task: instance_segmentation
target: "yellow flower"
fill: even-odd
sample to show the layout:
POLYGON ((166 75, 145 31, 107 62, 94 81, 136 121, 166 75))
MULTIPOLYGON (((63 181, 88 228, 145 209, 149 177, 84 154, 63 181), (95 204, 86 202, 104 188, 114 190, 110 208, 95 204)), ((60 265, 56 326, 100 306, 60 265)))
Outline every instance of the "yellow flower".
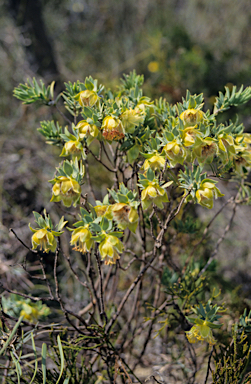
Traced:
POLYGON ((192 127, 199 123, 203 121, 204 115, 202 111, 197 109, 188 109, 181 113, 180 118, 183 122, 185 127, 192 127))
POLYGON ((37 322, 39 317, 46 316, 50 315, 50 310, 44 303, 43 305, 41 301, 34 303, 32 303, 29 299, 27 300, 19 300, 15 302, 16 306, 20 308, 21 309, 20 314, 20 316, 23 316, 24 320, 31 322, 37 322))
POLYGON ((55 252, 57 245, 56 239, 55 238, 53 234, 46 229, 33 230, 30 226, 30 229, 34 232, 35 230, 35 232, 32 237, 32 249, 35 249, 40 246, 40 249, 47 253, 50 251, 55 252))
POLYGON ((241 143, 243 144, 244 142, 244 145, 249 144, 251 144, 251 134, 247 133, 244 133, 235 137, 235 142, 236 140, 237 144, 241 143))
POLYGON ((75 206, 76 206, 80 199, 81 192, 81 188, 78 182, 72 178, 70 177, 62 176, 58 176, 57 180, 52 189, 52 193, 53 193, 51 200, 51 201, 58 202, 62 200, 63 204, 67 207, 69 207, 73 204, 75 206))
POLYGON ((61 156, 65 156, 72 155, 72 157, 77 157, 78 161, 81 157, 83 152, 83 148, 81 143, 77 140, 72 140, 65 143, 61 154, 59 155, 61 156))
POLYGON ((186 157, 186 151, 184 147, 175 140, 173 140, 165 145, 163 149, 172 167, 173 167, 178 163, 182 165, 186 157))
POLYGON ((96 103, 99 99, 99 97, 96 92, 88 90, 83 90, 85 91, 81 91, 76 97, 76 98, 81 106, 87 106, 91 107, 96 104, 96 103))
POLYGON ((105 238, 101 241, 99 246, 99 250, 101 257, 102 260, 104 260, 106 265, 115 264, 118 259, 120 258, 119 253, 122 253, 123 249, 123 245, 119 239, 116 236, 112 235, 105 234, 105 238))
POLYGON ((164 157, 158 154, 154 154, 151 158, 146 159, 143 165, 143 169, 146 170, 149 168, 150 168, 153 170, 159 170, 162 168, 164 168, 165 162, 165 161, 164 157))
POLYGON ((88 228, 88 226, 85 227, 83 226, 77 228, 73 231, 70 244, 76 246, 72 249, 78 251, 82 253, 86 253, 86 252, 90 251, 94 243, 94 240, 90 237, 92 237, 92 235, 88 228))
POLYGON ((247 168, 251 166, 251 149, 247 149, 243 148, 243 151, 236 155, 234 159, 234 166, 238 173, 242 173, 243 171, 243 167, 247 168))
POLYGON ((136 105, 135 110, 138 113, 146 113, 146 109, 149 108, 150 115, 151 114, 153 114, 155 110, 154 102, 151 102, 150 99, 144 97, 140 99, 138 104, 136 105))
POLYGON ((145 113, 139 110, 131 109, 127 110, 121 114, 120 118, 122 122, 123 127, 126 133, 133 133, 135 129, 135 127, 144 122, 145 117, 145 113))
MULTIPOLYGON (((98 136, 99 130, 97 126, 93 124, 93 125, 84 120, 83 120, 79 122, 75 128, 79 130, 79 137, 82 139, 91 137, 93 141, 93 139, 98 136)), ((90 144, 89 142, 88 144, 90 144)))
POLYGON ((112 212, 114 220, 118 223, 118 228, 119 228, 123 229, 128 228, 133 232, 135 233, 138 223, 138 218, 139 220, 138 214, 136 208, 132 207, 131 206, 124 203, 117 203, 112 206, 112 212))
POLYGON ((201 134, 196 128, 198 127, 196 126, 192 127, 188 127, 182 131, 182 137, 184 146, 187 147, 192 146, 195 142, 196 137, 200 135, 201 134))
POLYGON ((102 129, 102 134, 105 139, 110 141, 123 139, 122 138, 126 135, 124 135, 124 131, 121 120, 117 118, 110 116, 106 116, 103 121, 101 129, 102 129))
MULTIPOLYGON (((142 206, 144 210, 148 208, 153 202, 158 208, 163 209, 163 203, 169 201, 167 195, 167 194, 164 188, 160 187, 157 181, 152 181, 151 183, 150 181, 148 186, 142 190, 141 196, 142 206)), ((172 182, 167 183, 170 185, 172 182)))
POLYGON ((195 142, 195 148, 193 149, 194 153, 197 157, 199 164, 203 164, 204 163, 209 164, 213 161, 215 154, 219 153, 218 152, 218 147, 213 138, 208 137, 204 139, 197 138, 197 145, 195 142))
POLYGON ((158 72, 159 68, 159 63, 156 61, 151 61, 148 65, 148 70, 153 73, 158 72))
POLYGON ((206 181, 202 181, 199 188, 196 192, 196 194, 197 202, 202 206, 211 209, 213 208, 213 200, 214 196, 216 198, 224 196, 215 185, 213 182, 211 182, 207 181, 208 179, 206 181))
POLYGON ((34 322, 38 320, 39 314, 39 312, 37 308, 33 307, 32 306, 28 304, 23 302, 22 305, 23 308, 25 308, 21 310, 20 315, 24 317, 24 320, 26 320, 30 322, 34 322))
POLYGON ((220 156, 223 162, 233 159, 233 158, 236 153, 233 137, 225 133, 223 133, 218 136, 218 144, 219 148, 221 151, 220 156))
POLYGON ((108 220, 112 220, 113 216, 112 215, 111 209, 111 205, 107 205, 103 204, 102 205, 98 205, 94 206, 94 209, 98 217, 102 217, 103 216, 107 218, 108 220))
POLYGON ((215 338, 213 336, 211 328, 208 326, 206 321, 204 321, 202 325, 197 324, 192 327, 191 330, 186 332, 186 334, 187 338, 190 343, 195 343, 199 341, 205 341, 209 343, 210 345, 214 345, 216 342, 215 338))

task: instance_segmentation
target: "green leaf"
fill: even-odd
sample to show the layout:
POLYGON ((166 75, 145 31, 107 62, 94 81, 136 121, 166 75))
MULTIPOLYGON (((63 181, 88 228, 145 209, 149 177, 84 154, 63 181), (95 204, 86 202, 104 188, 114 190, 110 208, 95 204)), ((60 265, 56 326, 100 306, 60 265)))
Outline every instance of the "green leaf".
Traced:
POLYGON ((5 350, 6 350, 12 339, 16 333, 17 330, 19 326, 23 319, 23 316, 21 316, 15 325, 7 340, 4 344, 1 350, 0 351, 0 356, 2 355, 5 350))
POLYGON ((204 308, 200 302, 199 305, 198 312, 205 318, 206 318, 206 314, 204 308))
POLYGON ((122 232, 110 232, 109 234, 118 238, 120 238, 125 234, 122 232))
POLYGON ((92 223, 91 226, 91 230, 93 230, 95 232, 100 232, 101 231, 101 227, 97 224, 96 223, 92 223))
POLYGON ((195 318, 187 317, 186 315, 186 318, 190 323, 195 324, 196 324, 196 319, 195 318))
POLYGON ((155 177, 155 175, 152 169, 149 167, 147 171, 147 172, 146 176, 149 181, 153 181, 155 177))
POLYGON ((117 193, 117 196, 120 203, 124 203, 127 204, 128 202, 128 198, 126 196, 122 195, 119 193, 117 193))
POLYGON ((61 231, 68 222, 69 221, 64 221, 64 216, 62 216, 57 226, 58 230, 61 231))
POLYGON ((33 376, 31 380, 30 384, 32 384, 36 376, 38 364, 37 355, 37 353, 34 339, 33 332, 31 333, 32 347, 34 355, 34 359, 35 365, 33 376))
POLYGON ((86 216, 84 215, 89 215, 88 211, 81 207, 80 208, 80 212, 82 217, 86 216))
POLYGON ((33 214, 37 223, 38 223, 38 221, 41 216, 40 214, 35 211, 33 211, 33 214))
POLYGON ((74 223, 73 226, 78 228, 79 227, 87 225, 86 224, 82 219, 81 221, 74 223))
POLYGON ((102 230, 106 231, 109 227, 109 220, 105 217, 103 217, 100 225, 101 225, 102 230))
POLYGON ((73 171, 73 167, 72 166, 69 162, 65 161, 64 164, 63 168, 65 173, 67 176, 71 176, 73 171))
POLYGON ((16 367, 16 371, 18 380, 18 384, 20 384, 20 379, 22 374, 22 370, 19 362, 14 355, 12 351, 10 352, 13 362, 14 360, 14 363, 16 367))
POLYGON ((47 346, 44 342, 42 345, 42 350, 41 354, 42 358, 42 370, 43 380, 43 384, 46 384, 46 360, 47 350, 47 346))
POLYGON ((83 108, 83 112, 87 119, 88 118, 92 118, 93 114, 93 112, 91 108, 84 106, 83 108))
POLYGON ((63 373, 64 367, 64 355, 62 346, 60 337, 58 334, 57 338, 58 346, 60 354, 60 362, 61 364, 60 369, 60 373, 57 381, 56 384, 59 384, 61 377, 63 373))

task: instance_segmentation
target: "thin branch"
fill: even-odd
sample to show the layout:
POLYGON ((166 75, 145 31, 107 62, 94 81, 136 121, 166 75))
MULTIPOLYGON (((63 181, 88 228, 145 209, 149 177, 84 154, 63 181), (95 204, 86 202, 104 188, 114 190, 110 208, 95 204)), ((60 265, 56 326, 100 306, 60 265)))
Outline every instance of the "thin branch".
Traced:
POLYGON ((10 228, 9 231, 13 233, 17 240, 27 249, 31 252, 35 254, 38 254, 38 251, 36 250, 34 250, 29 247, 20 239, 12 228, 10 228))
POLYGON ((88 152, 92 154, 92 155, 95 159, 96 160, 100 163, 109 171, 115 173, 117 172, 117 169, 112 169, 108 167, 104 162, 103 164, 103 161, 96 156, 90 149, 91 148, 87 148, 86 146, 87 154, 88 152))
POLYGON ((71 126, 72 125, 72 121, 68 119, 65 115, 59 108, 56 104, 55 106, 56 108, 59 113, 70 125, 71 126))
POLYGON ((103 315, 105 319, 105 325, 106 325, 108 321, 106 313, 104 307, 103 289, 103 279, 101 271, 100 258, 97 250, 94 252, 97 264, 99 274, 100 288, 100 304, 101 310, 100 314, 101 318, 103 315))
POLYGON ((186 198, 187 198, 191 191, 189 190, 182 198, 178 206, 172 209, 167 218, 164 225, 161 230, 156 240, 156 245, 158 248, 161 247, 163 239, 164 234, 169 224, 178 214, 186 198))
POLYGON ((229 203, 233 202, 234 198, 235 197, 231 197, 231 198, 227 200, 213 217, 209 222, 204 230, 203 234, 201 238, 198 242, 193 248, 188 257, 183 268, 182 273, 183 274, 184 274, 188 264, 189 264, 189 262, 194 253, 199 246, 204 240, 205 239, 209 229, 212 224, 217 217, 229 203))
POLYGON ((116 312, 112 317, 109 323, 108 322, 106 333, 110 333, 109 332, 112 327, 114 323, 118 317, 124 306, 128 298, 136 286, 137 284, 141 279, 144 274, 150 266, 155 258, 156 256, 157 248, 155 247, 154 246, 153 255, 149 262, 143 267, 141 271, 129 288, 123 298, 116 312))
POLYGON ((209 371, 211 370, 210 365, 213 352, 213 347, 210 353, 207 367, 207 371, 205 379, 204 384, 206 384, 209 376, 209 371))
POLYGON ((76 330, 78 332, 82 333, 69 318, 69 314, 73 316, 77 319, 87 327, 87 324, 85 320, 80 316, 65 308, 59 293, 59 288, 57 276, 57 270, 56 272, 57 267, 57 263, 59 251, 58 247, 55 254, 54 265, 54 275, 55 287, 57 301, 58 301, 63 312, 67 320, 76 330))
POLYGON ((32 301, 36 302, 37 301, 51 301, 55 300, 54 297, 49 297, 51 296, 45 297, 40 297, 32 296, 19 292, 9 289, 6 287, 0 282, 0 287, 6 291, 13 294, 18 295, 31 300, 32 301))
POLYGON ((90 190, 92 196, 94 200, 95 202, 96 200, 95 194, 94 192, 90 178, 89 165, 87 159, 85 161, 86 174, 87 180, 90 190))
POLYGON ((50 296, 53 301, 54 297, 52 293, 51 287, 48 279, 47 279, 43 263, 43 258, 41 254, 39 260, 39 261, 42 271, 44 280, 46 281, 47 286, 50 296))
POLYGON ((233 222, 236 211, 237 203, 235 202, 233 207, 233 211, 230 219, 229 222, 225 228, 223 233, 221 237, 218 240, 214 251, 208 260, 206 264, 203 269, 202 269, 198 275, 198 278, 205 272, 212 262, 216 256, 218 252, 219 247, 221 243, 224 239, 226 235, 230 229, 233 222))

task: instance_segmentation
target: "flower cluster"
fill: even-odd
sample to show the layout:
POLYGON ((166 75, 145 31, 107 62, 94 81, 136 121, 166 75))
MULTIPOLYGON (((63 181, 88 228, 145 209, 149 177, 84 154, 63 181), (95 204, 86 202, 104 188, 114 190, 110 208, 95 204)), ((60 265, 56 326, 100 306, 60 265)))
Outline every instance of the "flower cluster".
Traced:
POLYGON ((67 228, 72 232, 71 241, 71 245, 75 247, 73 249, 82 253, 90 252, 94 246, 95 242, 99 244, 99 250, 101 257, 101 259, 105 261, 105 264, 115 264, 118 259, 120 258, 119 253, 122 253, 123 249, 123 245, 119 239, 123 234, 122 232, 114 231, 113 222, 105 217, 105 215, 97 216, 95 209, 92 206, 91 213, 82 208, 79 209, 81 213, 80 218, 81 220, 74 224, 75 229, 67 228))
MULTIPOLYGON (((181 102, 171 106, 162 98, 154 102, 149 98, 144 96, 141 87, 143 83, 143 77, 134 72, 124 76, 117 92, 107 90, 95 80, 89 77, 83 82, 67 83, 63 95, 65 107, 75 118, 71 126, 62 127, 52 121, 42 122, 39 130, 46 138, 48 143, 63 147, 60 156, 69 158, 61 163, 54 178, 49 181, 53 184, 51 202, 61 202, 67 208, 88 202, 89 210, 80 211, 81 220, 73 225, 71 241, 73 249, 82 253, 93 252, 98 248, 102 259, 108 264, 115 263, 124 248, 120 239, 126 230, 136 233, 139 222, 139 206, 144 211, 151 207, 160 210, 168 208, 169 198, 167 188, 172 185, 169 195, 182 192, 186 198, 184 203, 190 201, 209 209, 213 208, 214 200, 224 196, 216 186, 218 179, 208 178, 206 169, 210 166, 216 178, 230 170, 241 177, 245 177, 251 165, 251 135, 244 132, 244 127, 237 122, 217 123, 217 114, 231 105, 231 99, 237 105, 247 101, 251 96, 251 92, 242 89, 237 93, 222 95, 216 99, 215 109, 212 113, 203 111, 203 95, 192 95, 188 92, 181 102), (81 186, 84 182, 85 168, 83 164, 90 155, 110 169, 105 162, 110 162, 116 175, 116 182, 102 202, 97 200, 93 206, 84 198, 81 202, 81 186), (133 188, 128 190, 128 180, 133 188), (121 180, 125 182, 116 188, 121 180), (99 145, 99 156, 96 149, 99 145), (120 172, 124 172, 122 179, 120 172), (138 192, 131 189, 138 188, 138 192), (88 147, 93 146, 93 151, 88 147)), ((57 246, 56 235, 47 224, 33 230, 32 243, 33 249, 39 248, 47 252, 55 252, 57 246)), ((34 102, 27 100, 29 93, 22 93, 22 86, 16 94, 26 102, 34 102)), ((48 101, 48 91, 43 99, 48 101)))

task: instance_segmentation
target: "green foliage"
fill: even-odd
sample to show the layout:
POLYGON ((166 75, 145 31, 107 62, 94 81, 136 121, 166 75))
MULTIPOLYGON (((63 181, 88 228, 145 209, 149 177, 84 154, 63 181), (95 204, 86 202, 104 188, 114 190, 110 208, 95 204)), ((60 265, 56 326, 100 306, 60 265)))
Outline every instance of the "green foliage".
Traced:
MULTIPOLYGON (((53 81, 46 89, 46 87, 42 80, 40 80, 40 86, 39 84, 35 78, 34 77, 32 81, 28 79, 26 84, 21 84, 17 87, 14 90, 14 96, 18 99, 24 102, 22 103, 25 104, 31 104, 37 102, 39 102, 46 105, 50 105, 54 98, 54 88, 55 82, 53 81)), ((60 94, 56 99, 55 103, 56 102, 60 96, 60 94)))
POLYGON ((47 139, 46 143, 48 144, 55 145, 59 145, 61 141, 61 138, 60 138, 62 131, 62 127, 58 125, 60 124, 58 122, 54 123, 54 121, 42 121, 40 122, 41 128, 38 128, 38 131, 47 139))
POLYGON ((233 86, 231 93, 229 89, 230 88, 225 87, 226 92, 224 96, 222 92, 219 93, 219 97, 216 98, 214 109, 214 114, 219 114, 217 113, 222 112, 228 109, 232 106, 238 106, 247 102, 251 99, 251 87, 248 87, 243 90, 243 84, 237 93, 236 90, 237 86, 233 86))
POLYGON ((240 383, 246 383, 246 384, 250 382, 250 374, 245 375, 247 367, 249 362, 250 350, 250 346, 247 340, 247 337, 243 331, 239 336, 233 328, 232 340, 229 345, 226 349, 220 348, 220 351, 214 355, 215 368, 212 372, 213 383, 222 384, 227 382, 235 384, 240 383))

